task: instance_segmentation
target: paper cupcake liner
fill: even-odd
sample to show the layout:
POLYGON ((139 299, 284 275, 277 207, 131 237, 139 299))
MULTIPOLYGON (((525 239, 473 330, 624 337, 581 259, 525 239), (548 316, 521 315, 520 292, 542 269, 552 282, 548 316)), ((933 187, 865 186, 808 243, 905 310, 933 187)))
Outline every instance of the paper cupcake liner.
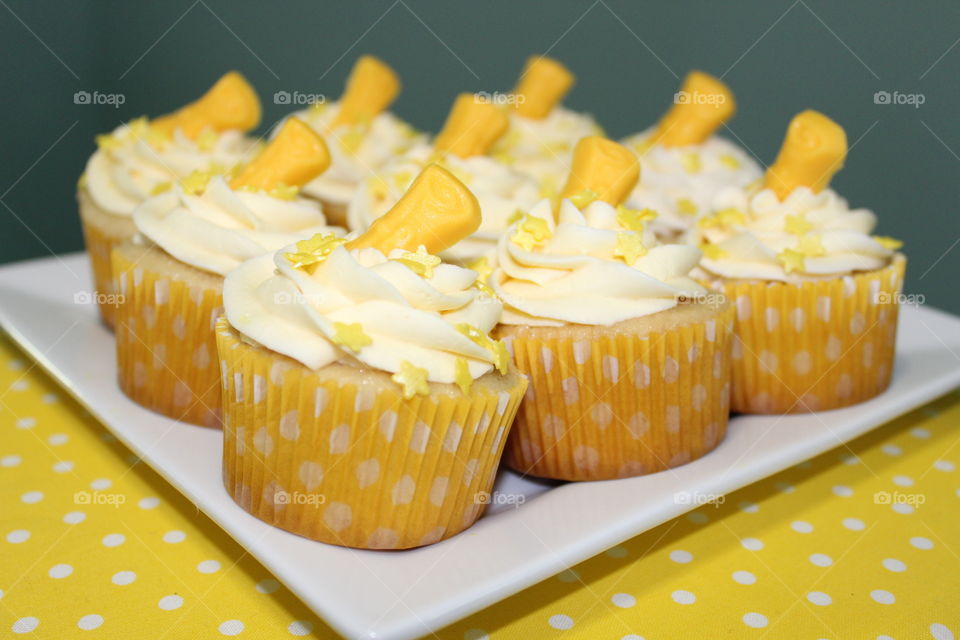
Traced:
POLYGON ((724 436, 728 420, 730 353, 734 309, 727 303, 709 319, 643 335, 597 329, 593 339, 549 338, 535 327, 512 333, 511 347, 518 369, 529 377, 531 383, 517 417, 505 456, 506 464, 524 474, 564 480, 600 480, 642 475, 681 465, 702 456, 716 446, 724 436))
POLYGON ((140 405, 179 421, 201 426, 221 428, 220 371, 216 355, 215 322, 222 313, 222 287, 200 284, 210 278, 200 278, 193 282, 147 266, 152 260, 138 260, 124 251, 124 244, 113 251, 113 268, 124 304, 117 308, 115 327, 119 384, 125 394, 140 405))
POLYGON ((123 302, 117 295, 115 282, 112 275, 111 252, 119 244, 133 235, 135 230, 132 220, 124 219, 104 212, 98 208, 85 193, 79 192, 78 199, 85 247, 91 262, 94 289, 93 294, 104 323, 110 328, 114 326, 117 307, 123 302), (97 224, 97 220, 107 216, 117 218, 109 226, 97 224))
POLYGON ((432 385, 431 395, 405 400, 388 374, 337 364, 315 372, 288 358, 243 341, 223 319, 216 330, 223 381, 224 407, 224 483, 228 492, 243 509, 267 523, 311 539, 342 546, 372 549, 404 549, 433 543, 458 533, 475 522, 491 499, 490 494, 510 425, 523 396, 527 381, 514 371, 504 377, 492 372, 478 380, 468 396, 451 385, 432 385), (432 387, 448 387, 454 391, 438 391, 432 387))
POLYGON ((871 272, 826 280, 805 281, 799 284, 778 283, 725 282, 721 288, 735 302, 737 338, 733 346, 732 410, 743 413, 780 414, 826 410, 859 403, 879 394, 888 386, 893 368, 899 301, 907 259, 898 254, 888 267, 871 272))

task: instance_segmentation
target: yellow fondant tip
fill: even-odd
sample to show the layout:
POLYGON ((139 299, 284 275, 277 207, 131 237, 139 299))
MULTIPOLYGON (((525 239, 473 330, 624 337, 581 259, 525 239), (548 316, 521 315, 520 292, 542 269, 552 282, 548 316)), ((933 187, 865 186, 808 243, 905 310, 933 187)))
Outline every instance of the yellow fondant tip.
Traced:
POLYGON ((827 187, 834 174, 842 168, 848 148, 846 135, 842 127, 826 116, 814 110, 806 110, 795 116, 789 124, 784 142, 774 163, 767 169, 764 179, 764 186, 773 190, 782 201, 797 187, 806 186, 816 193, 827 187))
POLYGON ((581 139, 574 149, 572 168, 561 194, 561 198, 568 198, 588 191, 596 194, 598 199, 615 206, 623 202, 638 182, 640 175, 640 165, 635 154, 622 145, 600 136, 589 136, 581 139))
POLYGON ((289 118, 284 124, 277 136, 270 142, 260 155, 247 165, 231 183, 232 188, 250 187, 269 191, 278 187, 301 187, 323 172, 329 167, 331 160, 328 148, 322 137, 302 121, 297 118, 289 118))
POLYGON ((525 68, 513 92, 515 97, 514 106, 517 113, 527 118, 540 119, 545 118, 557 104, 561 102, 572 86, 576 77, 560 62, 544 56, 531 56, 527 61, 525 68))
POLYGON ((720 126, 735 114, 736 105, 732 91, 720 80, 702 71, 692 71, 687 75, 681 88, 674 96, 674 103, 660 121, 653 136, 656 143, 669 147, 699 144, 708 139, 720 126))
POLYGON ((339 109, 329 128, 369 121, 385 110, 393 103, 401 88, 399 77, 389 65, 372 55, 365 55, 360 57, 354 65, 346 84, 346 88, 339 101, 339 109))
POLYGON ((475 94, 461 93, 456 99, 443 128, 434 141, 434 146, 436 150, 453 154, 462 158, 485 154, 490 148, 507 130, 510 121, 504 111, 488 101, 479 99, 475 94))
POLYGON ((170 134, 179 127, 187 137, 192 139, 208 128, 218 131, 233 129, 244 131, 251 130, 259 124, 261 116, 261 105, 254 88, 239 72, 231 71, 222 76, 201 98, 173 113, 155 119, 149 124, 170 134))

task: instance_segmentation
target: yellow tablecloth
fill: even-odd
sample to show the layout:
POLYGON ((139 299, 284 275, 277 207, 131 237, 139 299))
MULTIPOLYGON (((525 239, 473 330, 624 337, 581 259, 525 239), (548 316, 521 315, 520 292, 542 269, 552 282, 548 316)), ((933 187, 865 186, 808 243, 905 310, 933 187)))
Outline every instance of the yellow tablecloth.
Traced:
MULTIPOLYGON (((851 443, 727 497, 722 505, 707 505, 629 541, 436 634, 443 639, 551 638, 645 640, 688 638, 960 639, 960 395, 956 392, 851 443)), ((327 638, 336 635, 223 532, 114 439, 5 338, 0 340, 0 637, 141 639, 200 639, 234 636, 267 640, 300 636, 327 638)))

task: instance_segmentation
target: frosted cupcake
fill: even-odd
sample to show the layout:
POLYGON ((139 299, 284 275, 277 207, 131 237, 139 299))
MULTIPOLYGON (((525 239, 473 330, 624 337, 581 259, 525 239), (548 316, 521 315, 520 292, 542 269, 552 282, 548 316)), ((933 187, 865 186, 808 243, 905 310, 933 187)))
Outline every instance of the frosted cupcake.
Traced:
POLYGON ((893 365, 899 298, 906 261, 897 251, 899 241, 871 235, 877 221, 872 211, 853 208, 827 185, 843 163, 847 149, 846 135, 841 127, 819 112, 806 111, 793 118, 776 162, 768 169, 762 185, 754 188, 729 188, 716 196, 713 213, 700 219, 690 237, 705 253, 701 264, 704 280, 736 301, 738 339, 734 348, 732 409, 749 413, 791 413, 830 409, 861 402, 882 392, 888 386, 893 365))
POLYGON ((174 184, 170 190, 147 201, 133 215, 139 234, 113 249, 113 268, 124 303, 117 308, 116 323, 118 371, 121 389, 137 403, 179 421, 213 427, 220 426, 220 373, 217 365, 214 323, 221 312, 223 277, 247 259, 271 252, 328 228, 318 202, 297 196, 297 187, 309 181, 329 165, 329 156, 323 140, 301 121, 292 118, 259 157, 235 176, 195 173, 174 184))
POLYGON ((728 412, 730 339, 734 312, 721 295, 708 293, 688 275, 700 259, 700 252, 692 246, 658 244, 642 212, 617 206, 638 181, 637 159, 628 150, 604 138, 586 137, 576 147, 573 169, 555 217, 548 199, 536 205, 508 230, 498 245, 498 265, 488 283, 505 305, 504 315, 494 334, 510 343, 518 369, 530 378, 530 388, 518 414, 505 456, 507 464, 521 473, 564 480, 600 480, 640 475, 683 464, 713 449, 725 434, 728 412))
POLYGON ((91 260, 95 287, 104 321, 112 326, 116 306, 114 285, 110 264, 110 252, 116 245, 132 236, 136 232, 132 217, 135 208, 157 193, 170 189, 172 183, 197 171, 224 170, 235 165, 256 150, 256 144, 243 136, 260 121, 260 104, 254 90, 238 72, 228 72, 199 100, 172 114, 154 119, 139 118, 96 138, 98 149, 90 158, 78 184, 78 200, 86 247, 91 260))
POLYGON ((736 107, 732 92, 719 80, 703 72, 693 71, 687 76, 681 89, 674 97, 674 104, 655 127, 626 138, 621 143, 639 154, 644 178, 629 196, 627 205, 641 210, 649 209, 659 214, 652 227, 663 240, 674 241, 687 230, 698 215, 707 211, 715 195, 726 186, 744 187, 760 178, 763 172, 756 162, 736 144, 715 134, 716 130, 734 115, 736 107))
POLYGON ((517 210, 532 206, 540 197, 540 190, 533 180, 501 164, 485 154, 508 127, 507 115, 493 104, 472 94, 461 94, 456 100, 442 131, 437 135, 432 145, 421 145, 391 162, 357 190, 350 205, 348 220, 351 230, 363 231, 397 202, 423 168, 432 163, 437 163, 448 169, 472 191, 479 201, 483 219, 478 230, 448 250, 443 257, 466 264, 495 250, 497 240, 517 210))
POLYGON ((476 271, 444 263, 434 255, 478 228, 480 209, 474 196, 446 170, 429 165, 393 209, 350 242, 325 233, 244 264, 227 277, 224 292, 226 318, 218 322, 217 339, 223 373, 225 414, 224 479, 228 493, 247 511, 272 525, 327 543, 369 549, 403 549, 437 542, 468 527, 479 517, 491 489, 508 430, 528 384, 511 365, 506 347, 488 335, 500 317, 501 304, 478 287, 476 271))
POLYGON ((379 171, 388 161, 425 141, 425 135, 417 133, 409 124, 387 111, 399 92, 401 83, 395 72, 386 64, 373 56, 366 55, 359 58, 353 67, 344 92, 338 101, 332 103, 318 102, 309 108, 293 114, 308 124, 328 140, 332 158, 331 168, 303 187, 303 195, 319 199, 331 224, 346 225, 347 206, 357 187, 368 177, 379 171))
POLYGON ((579 113, 563 107, 561 103, 575 81, 574 75, 558 61, 542 56, 530 56, 515 88, 508 98, 510 122, 508 132, 494 144, 491 156, 532 177, 549 193, 556 194, 570 170, 573 148, 579 139, 592 135, 603 135, 602 130, 590 114, 579 113))

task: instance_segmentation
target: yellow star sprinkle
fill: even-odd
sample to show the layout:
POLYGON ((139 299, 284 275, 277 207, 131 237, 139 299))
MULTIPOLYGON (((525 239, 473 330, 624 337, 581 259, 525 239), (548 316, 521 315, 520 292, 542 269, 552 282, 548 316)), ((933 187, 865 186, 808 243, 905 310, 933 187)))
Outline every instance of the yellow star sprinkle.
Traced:
POLYGON ((677 201, 677 209, 681 214, 692 215, 696 214, 698 210, 696 205, 688 198, 679 198, 677 201))
POLYGON ((482 256, 467 263, 466 267, 471 270, 475 271, 478 275, 477 280, 485 283, 493 271, 493 268, 486 256, 482 256))
POLYGON ((280 184, 265 193, 280 200, 293 201, 299 194, 299 188, 295 185, 288 186, 283 184, 280 184))
POLYGON ((373 340, 364 332, 360 323, 347 323, 333 322, 334 334, 331 341, 338 345, 345 347, 354 353, 357 353, 364 347, 372 344, 373 340))
POLYGON ((291 262, 294 268, 308 268, 325 260, 334 249, 344 244, 346 240, 331 233, 317 233, 312 238, 296 242, 297 251, 283 254, 285 258, 291 262))
POLYGON ((150 194, 153 195, 157 195, 169 191, 172 187, 172 183, 168 181, 166 182, 162 182, 157 184, 151 189, 150 194))
POLYGON ((473 383, 473 379, 470 374, 467 361, 463 358, 456 358, 455 363, 455 382, 461 390, 463 394, 468 395, 473 383))
POLYGON ((123 143, 115 136, 111 134, 102 134, 95 137, 95 141, 99 149, 106 150, 114 150, 119 148, 123 143))
POLYGON ((528 251, 551 237, 552 235, 547 222, 541 218, 536 217, 529 214, 525 214, 517 225, 517 230, 511 238, 514 243, 528 251))
POLYGON ((728 253, 718 246, 713 244, 705 243, 698 246, 706 258, 714 260, 720 259, 728 253))
POLYGON ((196 142, 199 149, 203 151, 208 151, 212 149, 218 138, 217 132, 211 128, 207 128, 197 137, 196 142))
POLYGON ((803 254, 798 251, 790 249, 786 249, 779 253, 777 257, 783 266, 786 273, 791 273, 794 271, 803 271, 805 266, 805 258, 803 254))
POLYGON ((429 395, 430 389, 427 380, 428 371, 415 366, 408 361, 405 360, 400 362, 400 370, 393 375, 392 380, 403 386, 403 397, 408 400, 413 398, 416 394, 423 395, 429 395))
POLYGON ((801 237, 798 244, 798 251, 806 257, 816 257, 824 255, 826 252, 821 242, 820 234, 808 234, 801 237))
POLYGON ((523 211, 517 208, 508 218, 506 222, 507 226, 511 226, 515 223, 521 220, 525 215, 523 211))
POLYGON ((626 264, 632 266, 637 259, 647 253, 647 249, 642 242, 642 238, 639 234, 631 232, 618 232, 617 237, 617 244, 613 252, 613 256, 622 258, 626 264))
POLYGON ((415 252, 406 252, 394 260, 403 264, 419 275, 425 278, 430 278, 433 276, 434 268, 440 265, 442 261, 439 257, 428 253, 424 245, 420 245, 415 252))
POLYGON ((720 227, 724 227, 736 224, 745 224, 745 217, 742 212, 734 208, 727 208, 718 211, 711 216, 704 217, 698 221, 698 225, 702 228, 720 227))
POLYGON ((348 153, 352 155, 356 153, 364 141, 365 136, 363 131, 358 128, 354 128, 340 136, 338 141, 343 149, 348 153))
POLYGON ((721 163, 731 169, 739 169, 741 165, 740 161, 736 157, 731 154, 724 154, 719 157, 721 163))
POLYGON ((206 188, 209 181, 214 174, 208 171, 194 171, 183 179, 181 179, 179 183, 184 193, 188 195, 197 195, 203 192, 206 188))
POLYGON ((589 189, 580 192, 569 197, 569 199, 573 205, 579 209, 583 209, 593 202, 598 199, 599 195, 598 193, 589 189))
POLYGON ((885 248, 894 251, 899 249, 903 246, 903 242, 897 239, 891 237, 881 236, 873 236, 873 239, 885 248))
POLYGON ((681 163, 685 171, 692 174, 700 172, 702 168, 701 156, 697 152, 688 152, 681 155, 680 158, 681 163))
POLYGON ((647 208, 640 210, 636 210, 627 208, 622 205, 617 205, 617 221, 620 226, 632 231, 643 232, 645 222, 655 219, 658 214, 653 209, 647 208))
POLYGON ((785 221, 785 230, 786 232, 794 235, 803 236, 814 228, 814 226, 806 220, 806 219, 803 213, 795 215, 787 215, 785 221))

